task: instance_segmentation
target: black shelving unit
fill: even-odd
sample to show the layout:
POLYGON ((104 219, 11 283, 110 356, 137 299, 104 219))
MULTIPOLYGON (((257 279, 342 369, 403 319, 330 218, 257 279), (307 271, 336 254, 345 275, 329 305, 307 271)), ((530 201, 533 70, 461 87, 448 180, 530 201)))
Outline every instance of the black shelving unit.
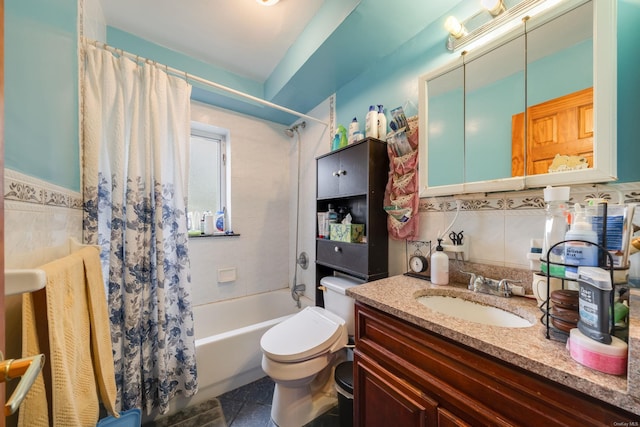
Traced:
MULTIPOLYGON (((337 272, 349 275, 365 281, 377 280, 388 276, 388 246, 387 215, 384 209, 384 196, 389 174, 389 161, 386 142, 372 138, 367 138, 316 158, 317 166, 316 212, 327 212, 329 204, 347 209, 352 217, 352 224, 363 224, 366 241, 356 243, 337 241, 316 237, 316 305, 324 306, 323 294, 319 287, 321 278, 333 275, 337 272)), ((317 228, 316 236, 320 235, 317 228)))

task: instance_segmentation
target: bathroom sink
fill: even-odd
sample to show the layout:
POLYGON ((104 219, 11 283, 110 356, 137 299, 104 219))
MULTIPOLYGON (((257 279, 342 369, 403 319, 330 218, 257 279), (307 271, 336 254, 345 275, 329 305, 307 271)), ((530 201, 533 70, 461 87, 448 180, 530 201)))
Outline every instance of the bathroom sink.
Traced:
POLYGON ((533 323, 526 319, 515 314, 499 308, 488 305, 481 304, 473 301, 457 297, 434 295, 423 296, 416 297, 418 302, 430 309, 439 313, 451 316, 459 319, 488 325, 515 328, 531 327, 533 323))

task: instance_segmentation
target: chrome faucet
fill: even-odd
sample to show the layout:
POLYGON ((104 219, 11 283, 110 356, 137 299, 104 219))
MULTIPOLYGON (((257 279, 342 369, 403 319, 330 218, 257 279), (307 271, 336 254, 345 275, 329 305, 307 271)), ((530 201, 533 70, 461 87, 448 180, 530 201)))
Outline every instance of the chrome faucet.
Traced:
POLYGON ((291 289, 291 295, 295 302, 296 302, 297 308, 301 308, 301 304, 300 299, 301 295, 303 295, 305 290, 306 290, 306 285, 304 284, 296 284, 298 285, 294 285, 291 289))
POLYGON ((513 295, 510 283, 517 283, 519 282, 506 279, 497 280, 483 277, 483 276, 468 272, 462 272, 470 275, 470 279, 468 289, 477 292, 503 297, 510 297, 513 295))

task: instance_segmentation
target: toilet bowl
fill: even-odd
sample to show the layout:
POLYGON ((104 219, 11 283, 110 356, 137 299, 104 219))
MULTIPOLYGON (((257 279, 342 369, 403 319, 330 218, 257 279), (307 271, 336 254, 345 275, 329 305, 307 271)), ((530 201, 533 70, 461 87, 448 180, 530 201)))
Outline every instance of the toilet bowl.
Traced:
POLYGON ((260 344, 263 352, 262 367, 264 371, 275 383, 271 415, 274 423, 280 427, 299 427, 307 423, 337 404, 337 397, 333 381, 333 373, 335 366, 347 359, 346 350, 349 334, 353 334, 354 315, 353 300, 345 295, 345 290, 360 283, 353 279, 342 277, 326 277, 321 280, 321 284, 327 289, 325 293, 325 308, 317 307, 308 307, 297 314, 271 328, 262 336, 260 344))

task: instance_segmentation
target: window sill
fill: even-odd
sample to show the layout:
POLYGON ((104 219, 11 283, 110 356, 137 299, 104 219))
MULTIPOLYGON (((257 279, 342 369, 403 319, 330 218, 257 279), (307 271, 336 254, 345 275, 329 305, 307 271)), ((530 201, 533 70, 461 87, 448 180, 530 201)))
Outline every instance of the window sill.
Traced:
POLYGON ((189 234, 188 238, 218 238, 233 237, 237 237, 241 235, 239 233, 235 233, 231 231, 231 232, 222 233, 210 234, 189 234))

